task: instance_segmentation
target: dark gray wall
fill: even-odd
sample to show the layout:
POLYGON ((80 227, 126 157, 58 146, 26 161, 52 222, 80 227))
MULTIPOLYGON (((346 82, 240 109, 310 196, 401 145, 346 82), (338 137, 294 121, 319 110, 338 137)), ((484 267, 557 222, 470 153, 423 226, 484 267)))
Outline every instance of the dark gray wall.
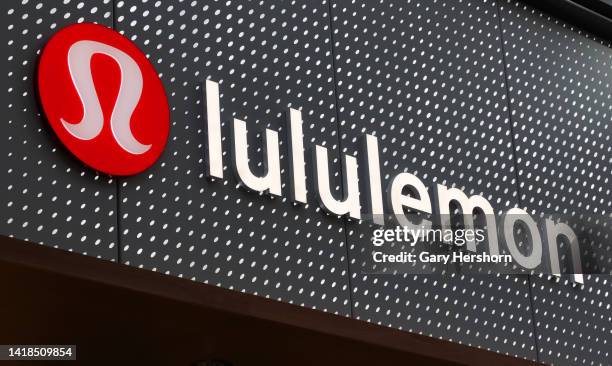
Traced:
POLYGON ((87 6, 80 6, 75 2, 65 4, 59 1, 13 1, 4 4, 5 30, 7 37, 4 75, 8 75, 5 120, 3 125, 2 166, 4 180, 2 233, 33 241, 99 257, 116 260, 118 249, 116 183, 113 179, 90 170, 74 157, 61 144, 42 115, 38 104, 35 86, 38 55, 48 39, 60 28, 83 20, 100 23, 109 26, 113 26, 113 4, 107 0, 88 1, 87 6))
MULTIPOLYGON (((148 52, 165 85, 171 107, 172 136, 164 155, 154 169, 137 177, 121 180, 121 260, 127 263, 295 303, 346 315, 350 313, 348 290, 346 239, 340 221, 322 214, 317 204, 296 208, 285 198, 272 200, 238 188, 229 165, 231 159, 227 156, 224 182, 209 182, 204 175, 205 139, 201 81, 208 79, 220 82, 221 110, 225 139, 224 151, 230 151, 229 122, 234 117, 249 123, 254 157, 261 159, 254 146, 261 146, 259 133, 267 127, 284 133, 284 107, 300 108, 306 121, 304 139, 328 146, 337 157, 338 143, 334 90, 334 73, 330 63, 332 53, 327 5, 312 3, 302 5, 255 3, 176 2, 171 7, 134 3, 127 3, 116 10, 116 28, 148 52)), ((282 146, 282 165, 287 161, 286 146, 282 146)), ((285 170, 284 177, 286 182, 289 172, 285 170)))
MULTIPOLYGON (((589 245, 582 246, 585 267, 594 272, 611 273, 612 230, 609 219, 601 221, 601 217, 612 217, 612 53, 609 41, 603 41, 517 2, 501 2, 500 9, 511 113, 515 142, 521 204, 534 214, 557 213, 581 219, 573 228, 589 245), (597 230, 588 230, 596 219, 601 222, 597 230)), ((610 314, 612 290, 612 277, 608 275, 588 276, 585 288, 575 288, 565 281, 554 286, 545 278, 531 277, 531 290, 539 360, 545 363, 564 364, 612 364, 612 318, 610 314)))
MULTIPOLYGON (((377 135, 380 144, 383 186, 387 186, 393 176, 402 171, 413 173, 431 188, 437 183, 458 187, 471 194, 480 194, 488 199, 496 210, 517 206, 518 198, 513 160, 511 135, 497 7, 495 2, 477 0, 460 2, 422 2, 413 4, 400 1, 378 3, 334 2, 332 7, 333 31, 339 117, 343 151, 359 155, 359 136, 365 132, 377 135)), ((370 249, 371 228, 366 224, 347 226, 350 249, 354 316, 361 319, 531 359, 536 357, 527 277, 491 276, 476 276, 459 273, 448 267, 444 276, 426 275, 366 275, 360 265, 360 251, 370 249)))
MULTIPOLYGON (((299 108, 303 113, 307 145, 320 144, 330 148, 337 194, 341 193, 340 153, 359 155, 359 139, 364 132, 379 137, 384 185, 396 172, 413 172, 429 186, 440 183, 487 197, 497 210, 520 206, 537 215, 547 213, 611 217, 612 211, 612 121, 612 52, 611 45, 518 2, 481 0, 389 2, 168 2, 102 0, 93 2, 11 1, 5 13, 8 30, 8 88, 3 167, 6 179, 5 218, 0 222, 2 233, 132 265, 530 359, 557 364, 609 365, 612 332, 610 276, 589 276, 582 288, 536 276, 470 275, 455 268, 443 268, 433 275, 369 275, 363 273, 359 259, 372 231, 366 223, 346 222, 327 215, 316 204, 309 185, 309 206, 294 206, 287 198, 271 199, 240 189, 228 168, 222 183, 204 179, 205 139, 201 81, 211 79, 220 82, 223 129, 227 137, 231 117, 247 120, 255 166, 260 165, 259 132, 268 127, 282 132, 285 107, 299 108), (37 53, 57 28, 79 21, 91 21, 113 26, 135 42, 149 57, 163 80, 171 107, 171 136, 162 158, 145 173, 118 181, 86 169, 58 143, 40 115, 34 85, 37 53)), ((611 269, 610 232, 605 229, 591 234, 593 245, 586 249, 587 263, 606 273, 611 269)), ((287 166, 287 145, 281 146, 283 168, 287 166)))

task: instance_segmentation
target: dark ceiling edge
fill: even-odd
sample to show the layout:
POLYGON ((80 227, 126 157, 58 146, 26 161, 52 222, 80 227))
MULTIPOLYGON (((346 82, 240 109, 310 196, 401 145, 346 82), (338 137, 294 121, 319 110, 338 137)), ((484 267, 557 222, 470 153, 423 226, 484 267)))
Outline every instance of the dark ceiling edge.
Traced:
POLYGON ((565 21, 594 35, 610 42, 612 41, 612 4, 601 0, 521 0, 524 2, 565 21))
POLYGON ((48 247, 0 235, 0 268, 19 267, 28 271, 66 278, 66 282, 76 280, 103 284, 109 288, 119 288, 133 292, 151 295, 155 298, 166 299, 197 306, 203 313, 207 311, 241 316, 246 318, 289 327, 296 332, 313 332, 334 338, 404 353, 407 360, 411 358, 429 360, 438 365, 539 365, 538 363, 472 347, 394 329, 320 311, 188 280, 48 247))
POLYGON ((575 2, 587 8, 600 14, 609 19, 612 19, 612 0, 572 0, 575 2))

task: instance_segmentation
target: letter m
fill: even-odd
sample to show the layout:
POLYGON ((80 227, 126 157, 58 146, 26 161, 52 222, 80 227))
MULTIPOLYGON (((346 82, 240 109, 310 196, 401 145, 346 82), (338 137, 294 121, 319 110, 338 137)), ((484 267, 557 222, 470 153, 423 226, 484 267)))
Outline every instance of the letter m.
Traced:
MULTIPOLYGON (((487 231, 487 237, 489 245, 489 254, 494 255, 499 254, 499 249, 496 224, 495 213, 489 202, 483 197, 478 195, 474 195, 468 198, 464 192, 456 188, 449 188, 443 185, 437 184, 434 194, 434 206, 437 211, 441 230, 451 229, 451 202, 459 206, 463 217, 463 224, 465 229, 474 229, 474 219, 473 215, 474 211, 479 211, 485 216, 487 231)), ((465 242, 468 250, 476 253, 476 244, 475 240, 469 240, 465 242)), ((447 241, 446 244, 453 244, 447 241)))

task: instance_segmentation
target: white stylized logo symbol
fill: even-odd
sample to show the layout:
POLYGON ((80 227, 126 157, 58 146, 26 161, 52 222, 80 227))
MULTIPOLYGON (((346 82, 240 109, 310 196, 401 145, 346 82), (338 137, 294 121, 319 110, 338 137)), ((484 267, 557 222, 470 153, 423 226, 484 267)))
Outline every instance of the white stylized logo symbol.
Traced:
POLYGON ((116 48, 103 43, 87 40, 82 40, 74 43, 70 48, 68 54, 68 64, 71 78, 80 98, 83 109, 83 116, 81 121, 72 123, 61 118, 64 127, 75 137, 84 140, 90 140, 99 135, 104 125, 104 118, 102 108, 93 81, 91 66, 91 58, 96 54, 101 54, 109 56, 119 65, 121 73, 120 87, 110 120, 111 131, 118 145, 128 152, 134 154, 143 154, 150 149, 152 145, 145 145, 136 140, 130 128, 130 119, 140 99, 143 86, 143 78, 140 68, 132 58, 124 52, 116 48))

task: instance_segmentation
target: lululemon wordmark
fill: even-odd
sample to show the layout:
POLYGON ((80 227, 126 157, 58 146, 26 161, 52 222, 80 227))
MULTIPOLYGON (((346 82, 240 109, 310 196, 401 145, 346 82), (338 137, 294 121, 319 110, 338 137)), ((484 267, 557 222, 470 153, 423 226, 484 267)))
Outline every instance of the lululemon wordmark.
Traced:
MULTIPOLYGON (((377 137, 366 134, 363 140, 362 174, 366 191, 363 198, 371 215, 371 221, 377 225, 385 225, 385 204, 389 207, 393 217, 401 226, 415 226, 406 216, 406 211, 432 215, 441 229, 451 229, 451 204, 457 204, 461 210, 465 229, 474 229, 474 212, 483 213, 486 221, 488 248, 489 254, 496 255, 500 253, 495 213, 488 200, 479 195, 468 196, 458 188, 450 188, 437 183, 433 190, 433 205, 426 187, 420 179, 411 173, 401 172, 392 177, 385 196, 382 188, 378 142, 377 137)), ((544 243, 548 251, 550 262, 545 264, 552 274, 560 276, 560 265, 558 251, 558 240, 560 236, 570 242, 574 282, 583 283, 580 255, 577 237, 568 225, 547 220, 542 224, 543 238, 535 221, 527 212, 519 208, 513 208, 501 217, 499 234, 517 264, 526 269, 534 269, 542 264, 544 243), (514 235, 514 225, 520 225, 527 229, 532 250, 529 254, 523 254, 518 248, 514 235)), ((245 121, 235 118, 231 121, 232 139, 232 169, 241 185, 250 190, 278 197, 282 195, 282 183, 278 132, 266 128, 264 135, 263 174, 258 176, 250 169, 247 139, 248 127, 245 121)), ((358 162, 355 157, 346 154, 342 156, 343 197, 335 198, 330 180, 328 148, 315 144, 313 154, 313 171, 315 194, 321 207, 332 214, 358 220, 362 218, 360 199, 358 162)), ((290 197, 294 203, 307 204, 307 190, 305 166, 305 150, 303 142, 302 115, 299 110, 288 108, 286 121, 289 147, 290 197)), ((223 179, 223 160, 219 89, 219 84, 208 79, 205 83, 205 97, 207 124, 208 159, 207 176, 213 179, 223 179)), ((466 245, 467 251, 478 252, 476 240, 467 240, 466 245)), ((432 221, 421 220, 419 227, 428 228, 432 226, 432 221)))

